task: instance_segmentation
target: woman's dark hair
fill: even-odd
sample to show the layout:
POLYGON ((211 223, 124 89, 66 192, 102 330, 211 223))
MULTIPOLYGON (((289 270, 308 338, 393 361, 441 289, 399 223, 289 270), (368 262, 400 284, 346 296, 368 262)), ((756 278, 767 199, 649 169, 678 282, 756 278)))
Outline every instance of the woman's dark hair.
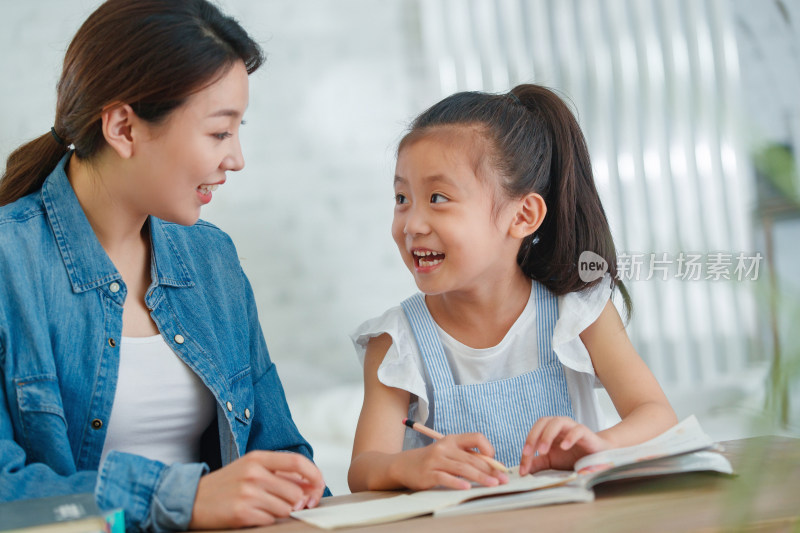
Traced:
POLYGON ((578 261, 582 252, 590 251, 602 257, 607 263, 612 282, 620 290, 628 315, 632 306, 628 292, 617 276, 616 252, 608 222, 594 183, 587 146, 577 121, 565 103, 551 90, 538 85, 524 84, 516 87, 508 94, 501 95, 478 92, 461 92, 450 96, 425 111, 413 121, 409 131, 401 141, 398 150, 431 132, 445 127, 464 126, 475 128, 487 143, 486 162, 502 176, 501 186, 509 198, 519 198, 531 192, 541 194, 547 206, 547 214, 537 231, 523 240, 516 260, 525 274, 544 285, 556 295, 583 290, 600 283, 603 277, 586 283, 579 275, 578 261))
POLYGON ((101 126, 102 111, 109 105, 128 103, 139 117, 152 123, 163 121, 170 112, 184 103, 189 96, 216 81, 237 61, 243 61, 248 73, 255 71, 265 60, 260 47, 235 20, 221 13, 217 7, 205 0, 106 0, 81 26, 66 52, 61 77, 58 83, 54 135, 49 132, 18 148, 9 156, 0 186, 0 207, 39 189, 71 144, 78 158, 90 160, 105 144, 101 126))

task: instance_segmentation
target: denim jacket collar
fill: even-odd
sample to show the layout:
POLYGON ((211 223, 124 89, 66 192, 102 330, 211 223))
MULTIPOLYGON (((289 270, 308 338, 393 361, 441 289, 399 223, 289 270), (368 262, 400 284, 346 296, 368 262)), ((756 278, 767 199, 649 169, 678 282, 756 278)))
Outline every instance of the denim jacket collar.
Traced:
MULTIPOLYGON (((61 160, 54 171, 47 179, 41 189, 42 199, 74 292, 81 293, 121 279, 121 276, 101 245, 94 232, 74 192, 65 172, 66 163, 73 152, 68 152, 61 160)), ((194 283, 186 266, 175 246, 163 228, 164 222, 154 217, 149 217, 152 253, 151 266, 152 285, 166 285, 176 287, 192 287, 194 283)))

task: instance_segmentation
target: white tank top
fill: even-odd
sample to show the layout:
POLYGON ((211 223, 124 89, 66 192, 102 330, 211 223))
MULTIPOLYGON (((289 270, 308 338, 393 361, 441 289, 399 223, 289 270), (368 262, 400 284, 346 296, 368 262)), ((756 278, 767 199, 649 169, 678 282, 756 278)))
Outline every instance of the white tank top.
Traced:
POLYGON ((100 463, 104 461, 109 451, 113 450, 140 455, 166 464, 198 462, 200 437, 213 419, 215 411, 214 397, 199 378, 171 349, 160 335, 148 337, 122 337, 120 345, 120 359, 117 386, 100 463))

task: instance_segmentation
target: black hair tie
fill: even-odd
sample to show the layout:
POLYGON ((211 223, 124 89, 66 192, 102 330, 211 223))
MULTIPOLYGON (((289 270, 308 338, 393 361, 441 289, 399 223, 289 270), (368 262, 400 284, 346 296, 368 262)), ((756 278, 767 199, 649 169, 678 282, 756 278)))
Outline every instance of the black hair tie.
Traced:
POLYGON ((62 145, 66 145, 65 141, 57 134, 54 127, 51 127, 50 132, 52 136, 58 144, 62 145))

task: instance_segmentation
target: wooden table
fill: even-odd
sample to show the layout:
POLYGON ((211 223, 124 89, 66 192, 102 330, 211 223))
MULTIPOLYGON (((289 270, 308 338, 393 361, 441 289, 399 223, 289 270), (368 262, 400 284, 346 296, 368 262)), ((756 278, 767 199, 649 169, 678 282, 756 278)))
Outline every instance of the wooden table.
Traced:
MULTIPOLYGON (((336 530, 366 532, 378 531, 386 533, 465 532, 537 531, 548 532, 708 532, 717 531, 780 532, 800 532, 800 439, 770 436, 724 442, 725 451, 738 475, 733 477, 712 473, 689 473, 657 478, 611 482, 595 488, 596 499, 592 502, 564 504, 511 511, 438 518, 428 516, 380 525, 336 530)), ((317 532, 324 531, 292 519, 286 519, 272 526, 245 530, 254 533, 317 532)), ((328 505, 396 495, 392 492, 368 492, 323 499, 323 505, 328 505)))

